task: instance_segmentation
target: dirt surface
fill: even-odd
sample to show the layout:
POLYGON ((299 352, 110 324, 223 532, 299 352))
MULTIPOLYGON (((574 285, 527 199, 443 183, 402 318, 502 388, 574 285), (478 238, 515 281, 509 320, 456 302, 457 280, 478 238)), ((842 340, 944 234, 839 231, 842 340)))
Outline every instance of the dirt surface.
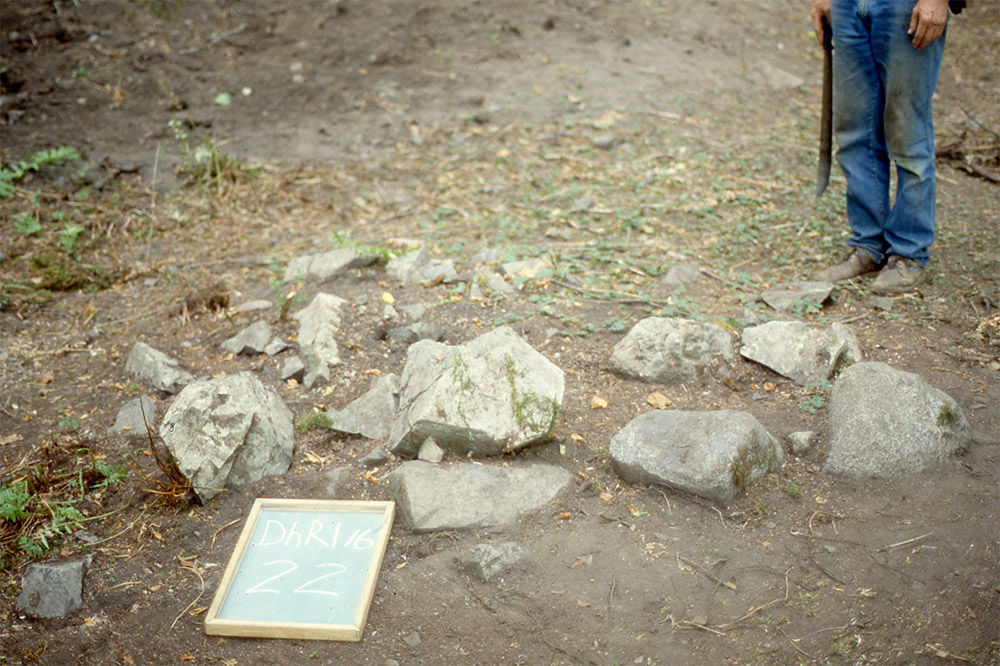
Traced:
POLYGON ((777 316, 755 297, 772 284, 806 278, 844 250, 843 179, 837 171, 824 199, 813 201, 820 62, 804 3, 786 0, 679 3, 568 0, 332 2, 168 0, 116 2, 6 0, 0 8, 0 127, 4 165, 43 150, 72 145, 81 158, 24 173, 0 207, 0 481, 29 484, 31 517, 1 525, 0 664, 1000 664, 1000 528, 999 189, 982 176, 995 173, 1000 122, 1000 6, 977 2, 952 24, 936 102, 940 229, 927 282, 912 294, 875 300, 863 280, 840 288, 822 309, 805 305, 791 315, 804 321, 849 323, 868 358, 919 374, 957 400, 973 428, 969 450, 927 473, 891 481, 855 481, 824 474, 827 387, 802 387, 746 361, 726 384, 649 385, 615 376, 607 366, 608 351, 632 324, 650 314, 688 316, 733 327, 777 316), (385 293, 399 306, 424 302, 452 345, 506 322, 567 373, 566 399, 553 442, 491 464, 554 463, 573 471, 577 480, 560 498, 501 533, 416 535, 396 521, 360 643, 206 637, 202 619, 254 497, 330 497, 330 470, 345 465, 351 474, 335 498, 387 499, 386 479, 398 459, 369 473, 358 461, 374 443, 309 426, 310 413, 344 405, 368 389, 371 371, 400 373, 406 349, 385 338, 385 293), (125 357, 138 339, 172 355, 198 376, 252 370, 280 393, 300 421, 295 461, 287 474, 200 505, 176 492, 145 446, 117 447, 104 435, 122 404, 142 392, 156 399, 161 417, 171 399, 125 374, 125 357), (805 429, 820 433, 815 446, 723 508, 665 488, 629 486, 616 479, 606 454, 610 437, 649 405, 657 391, 676 409, 740 409, 753 413, 777 439, 805 429), (464 285, 392 285, 381 267, 357 269, 321 284, 281 281, 288 259, 348 242, 399 250, 420 242, 470 274, 472 255, 485 247, 515 258, 547 256, 556 272, 518 283, 514 297, 474 300, 464 285), (320 289, 350 300, 332 384, 310 391, 278 379, 279 358, 231 356, 218 344, 260 317, 293 340, 292 312, 320 289), (33 620, 14 608, 22 573, 31 560, 92 555, 80 610, 61 619, 33 620), (469 579, 453 566, 457 554, 476 543, 517 541, 531 552, 530 567, 490 583, 469 579), (81 514, 33 558, 18 543, 48 526, 55 507, 75 507, 81 514), (665 292, 658 279, 677 262, 699 262, 705 274, 685 291, 665 292), (257 297, 276 303, 266 313, 237 314, 232 308, 257 297))

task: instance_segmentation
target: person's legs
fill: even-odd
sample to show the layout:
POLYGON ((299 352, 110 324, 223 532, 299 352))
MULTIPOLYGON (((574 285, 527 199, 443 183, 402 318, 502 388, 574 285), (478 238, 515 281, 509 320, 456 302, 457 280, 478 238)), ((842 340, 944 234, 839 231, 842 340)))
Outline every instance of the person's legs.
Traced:
POLYGON ((864 250, 876 265, 883 263, 888 245, 883 233, 885 223, 890 211, 889 194, 889 157, 883 129, 883 120, 886 96, 873 44, 871 6, 882 0, 833 0, 831 10, 834 51, 834 130, 838 147, 836 156, 847 180, 847 214, 852 233, 849 245, 864 250))
POLYGON ((914 260, 922 267, 929 259, 929 247, 934 240, 936 195, 934 142, 932 118, 932 101, 945 43, 945 35, 920 50, 913 48, 910 36, 906 34, 915 0, 871 0, 872 44, 885 89, 884 127, 888 156, 896 165, 898 178, 894 205, 884 221, 884 240, 886 253, 914 260))

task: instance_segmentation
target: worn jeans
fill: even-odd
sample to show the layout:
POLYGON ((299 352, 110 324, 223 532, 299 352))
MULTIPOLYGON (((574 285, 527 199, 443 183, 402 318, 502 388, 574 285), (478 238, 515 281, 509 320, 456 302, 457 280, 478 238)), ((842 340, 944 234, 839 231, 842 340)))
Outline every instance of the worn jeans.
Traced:
POLYGON ((931 105, 945 43, 944 35, 919 51, 913 47, 907 31, 916 0, 832 0, 831 12, 834 52, 834 129, 838 145, 837 158, 847 180, 847 213, 852 232, 849 245, 863 249, 880 265, 888 255, 899 255, 926 264, 934 237, 936 197, 934 140, 931 105), (896 200, 890 205, 890 163, 897 164, 896 200))

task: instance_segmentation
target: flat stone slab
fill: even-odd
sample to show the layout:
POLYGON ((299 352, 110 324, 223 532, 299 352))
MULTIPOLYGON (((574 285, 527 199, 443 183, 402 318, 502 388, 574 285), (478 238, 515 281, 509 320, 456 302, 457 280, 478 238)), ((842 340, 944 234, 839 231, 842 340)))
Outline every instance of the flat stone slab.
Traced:
POLYGON ((745 328, 742 337, 741 355, 749 360, 759 363, 804 386, 830 379, 844 368, 860 360, 862 356, 856 337, 845 324, 835 323, 828 327, 811 326, 799 321, 772 321, 761 325, 745 328))
POLYGON ((789 311, 793 309, 796 303, 811 303, 817 306, 821 306, 829 296, 834 287, 833 283, 818 281, 797 281, 789 283, 776 285, 762 294, 761 299, 768 305, 778 311, 789 311))
POLYGON ((853 477, 889 478, 919 472, 945 459, 959 449, 968 446, 971 436, 970 427, 959 405, 947 394, 931 386, 919 375, 898 370, 884 363, 868 362, 856 364, 845 370, 835 382, 829 406, 830 447, 824 470, 853 477))
POLYGON ((43 563, 30 565, 22 577, 20 594, 17 600, 17 609, 39 618, 51 618, 62 617, 82 607, 82 588, 86 562, 82 559, 55 563, 43 563))
POLYGON ((535 510, 550 502, 572 479, 572 473, 559 467, 541 464, 524 467, 504 467, 469 463, 435 464, 419 461, 408 461, 399 466, 390 477, 390 490, 406 522, 414 532, 430 532, 442 530, 493 529, 512 524, 523 513, 535 510))

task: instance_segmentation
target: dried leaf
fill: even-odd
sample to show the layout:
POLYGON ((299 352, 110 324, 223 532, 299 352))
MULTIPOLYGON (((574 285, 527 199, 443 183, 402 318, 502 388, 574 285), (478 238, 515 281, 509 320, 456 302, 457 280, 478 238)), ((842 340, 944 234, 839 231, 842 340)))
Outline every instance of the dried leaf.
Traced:
POLYGON ((656 409, 666 409, 672 405, 672 400, 660 392, 653 392, 647 396, 647 402, 656 409))
POLYGON ((605 492, 601 492, 600 494, 600 498, 605 501, 610 502, 615 498, 612 494, 605 492))
POLYGON ((566 520, 571 518, 573 514, 571 513, 573 512, 563 512, 558 515, 559 520, 566 520))
POLYGON ((585 442, 584 437, 577 433, 573 433, 572 435, 571 433, 570 439, 576 442, 585 442))
POLYGON ((603 409, 608 407, 608 402, 605 400, 597 396, 594 396, 591 401, 590 407, 595 410, 598 409, 603 409))

